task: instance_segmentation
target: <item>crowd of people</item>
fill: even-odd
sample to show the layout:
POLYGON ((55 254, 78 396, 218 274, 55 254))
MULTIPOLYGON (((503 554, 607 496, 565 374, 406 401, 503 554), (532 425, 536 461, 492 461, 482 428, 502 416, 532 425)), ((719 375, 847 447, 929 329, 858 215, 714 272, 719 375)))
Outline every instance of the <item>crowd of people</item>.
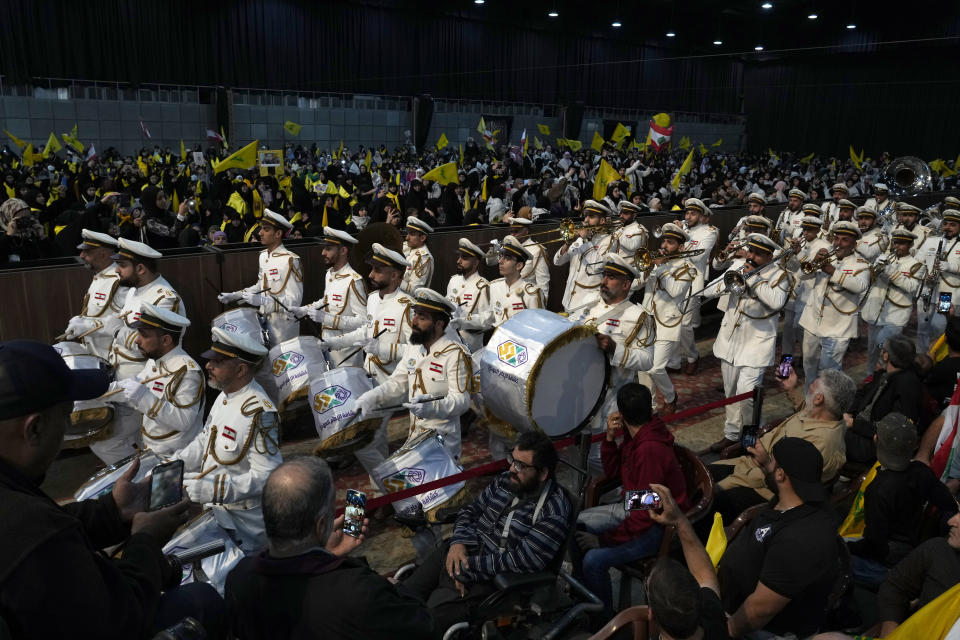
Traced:
MULTIPOLYGON (((314 150, 288 148, 285 175, 253 177, 180 164, 169 152, 76 167, 54 200, 12 168, 0 213, 7 225, 7 256, 38 258, 45 239, 75 253, 94 274, 80 313, 67 321, 63 340, 111 363, 115 378, 67 368, 52 347, 18 340, 0 344, 0 478, 10 555, 0 586, 0 615, 15 637, 52 637, 65 628, 91 628, 104 637, 143 637, 189 615, 213 637, 441 637, 449 626, 470 618, 504 575, 559 571, 568 556, 575 576, 603 604, 588 623, 598 630, 615 614, 610 569, 656 556, 669 526, 677 533, 685 563, 660 558, 646 576, 650 615, 664 638, 803 638, 828 629, 883 636, 960 583, 960 460, 955 393, 960 364, 960 202, 952 196, 923 211, 878 180, 882 167, 776 156, 708 155, 677 192, 667 186, 680 152, 645 160, 634 150, 499 156, 467 143, 460 180, 444 186, 419 179, 448 154, 342 150, 336 162, 314 150), (355 419, 336 428, 357 437, 352 453, 385 495, 384 465, 428 439, 455 470, 466 422, 488 430, 489 455, 508 467, 459 510, 449 539, 426 521, 438 495, 420 494, 402 514, 418 556, 414 572, 387 580, 350 556, 360 544, 334 515, 333 473, 321 459, 283 458, 280 448, 281 399, 263 380, 278 369, 267 355, 301 336, 308 322, 331 368, 360 370, 365 388, 332 387, 321 405, 355 402, 355 419), (543 309, 551 290, 562 291, 563 315, 526 314, 530 324, 562 320, 585 330, 609 366, 609 378, 585 429, 596 437, 586 459, 590 476, 620 479, 625 494, 652 489, 657 498, 581 506, 557 478, 557 453, 549 436, 499 418, 475 366, 496 331, 527 310, 543 309), (688 521, 697 491, 664 418, 697 402, 679 397, 673 380, 700 371, 701 305, 716 297, 722 318, 712 344, 726 398, 750 392, 772 371, 794 411, 766 431, 758 428, 752 399, 726 405, 722 438, 700 453, 713 487, 713 502, 688 521), (163 248, 209 233, 261 244, 256 282, 217 297, 253 320, 215 323, 207 353, 187 354, 180 341, 191 320, 175 284, 163 278, 163 248), (114 409, 113 422, 89 446, 119 474, 111 491, 61 509, 38 486, 56 456, 73 401, 107 401, 114 409), (177 587, 179 572, 163 558, 174 528, 203 506, 216 537, 230 545, 205 581, 177 587), (143 450, 183 466, 183 500, 148 512, 134 454, 143 450), (499 221, 505 236, 485 250, 462 231, 455 274, 437 273, 429 241, 438 226, 499 221), (350 266, 357 230, 372 222, 392 223, 406 231, 402 248, 373 243, 366 274, 350 266), (550 250, 529 233, 537 217, 574 217, 577 224, 550 250), (749 209, 724 242, 710 220, 714 207, 735 202, 749 209), (718 559, 706 552, 715 515, 742 528, 718 559), (307 233, 322 244, 323 264, 306 264, 283 240, 307 233), (843 524, 831 500, 834 490, 855 484, 863 473, 862 491, 843 524), (399 408, 410 416, 401 450, 390 452, 386 426, 399 408), (592 182, 601 156, 623 173, 595 199, 592 182), (657 210, 676 210, 677 220, 650 230, 642 216, 657 210), (875 610, 853 606, 846 578, 875 602, 875 610), (48 616, 45 583, 72 616, 48 616), (323 297, 304 301, 304 281, 323 277, 323 297), (850 349, 864 352, 867 369, 854 380, 850 349), (127 540, 120 560, 106 560, 97 551, 127 540), (565 280, 551 279, 547 263, 567 268, 565 280), (152 210, 136 218, 134 204, 147 200, 152 210), (205 408, 205 385, 221 393, 205 408), (483 265, 496 266, 498 279, 483 278, 483 265), (848 198, 870 195, 863 207, 848 198)), ((41 184, 57 183, 51 164, 41 184)))

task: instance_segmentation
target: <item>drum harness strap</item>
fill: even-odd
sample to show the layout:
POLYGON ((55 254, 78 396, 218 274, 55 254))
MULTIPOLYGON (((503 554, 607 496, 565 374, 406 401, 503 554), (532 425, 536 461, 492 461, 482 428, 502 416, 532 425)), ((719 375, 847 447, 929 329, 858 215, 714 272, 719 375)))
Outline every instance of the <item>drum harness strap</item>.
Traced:
MULTIPOLYGON (((507 518, 506 518, 498 547, 501 552, 506 551, 506 545, 515 510, 533 501, 531 497, 522 501, 517 497, 514 498, 507 510, 507 518)), ((553 483, 549 478, 542 488, 533 513, 532 522, 535 526, 553 483)))
MULTIPOLYGON (((178 409, 187 409, 199 403, 204 394, 204 386, 201 381, 196 395, 188 404, 182 404, 176 400, 176 395, 182 382, 188 371, 188 367, 185 363, 181 368, 169 374, 171 378, 167 384, 162 395, 158 397, 156 401, 147 414, 151 418, 155 418, 159 412, 165 400, 178 409)), ((154 435, 150 433, 141 424, 141 431, 144 436, 154 440, 165 440, 181 432, 177 429, 161 435, 154 435)), ((167 373, 143 381, 142 384, 165 377, 167 373)))

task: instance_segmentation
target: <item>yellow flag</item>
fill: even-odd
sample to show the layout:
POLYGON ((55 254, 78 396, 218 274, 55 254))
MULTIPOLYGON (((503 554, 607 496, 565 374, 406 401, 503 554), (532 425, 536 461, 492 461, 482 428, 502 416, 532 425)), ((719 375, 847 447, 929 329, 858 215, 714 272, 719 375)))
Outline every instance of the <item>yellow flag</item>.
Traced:
POLYGON ((621 123, 618 122, 614 131, 611 137, 611 141, 616 144, 617 144, 624 139, 630 134, 630 129, 621 123))
POLYGON ((74 126, 70 133, 61 134, 61 137, 65 143, 74 149, 79 153, 84 153, 85 147, 76 136, 77 125, 74 126))
POLYGON ((466 190, 464 194, 464 212, 469 211, 473 208, 471 204, 470 199, 469 190, 466 190))
POLYGON ((867 487, 874 479, 879 468, 879 462, 877 462, 868 473, 860 486, 849 511, 838 531, 839 535, 845 537, 854 537, 858 538, 862 537, 865 525, 864 494, 867 487))
POLYGON ((284 124, 284 129, 292 135, 295 136, 299 136, 302 126, 297 123, 288 120, 284 124))
POLYGON ((929 350, 929 354, 935 363, 939 362, 949 356, 949 352, 945 338, 945 334, 942 334, 931 346, 929 350))
POLYGON ((708 152, 708 150, 704 145, 703 143, 699 143, 699 151, 702 156, 706 156, 708 152))
POLYGON ((255 218, 262 218, 265 208, 263 203, 262 198, 257 190, 253 189, 251 192, 252 196, 253 208, 253 213, 255 218))
POLYGON ((45 147, 42 153, 43 157, 48 157, 52 153, 62 150, 62 147, 56 138, 56 136, 51 132, 49 136, 45 147))
POLYGON ((607 188, 610 183, 621 179, 619 174, 604 158, 601 162, 594 181, 593 196, 593 200, 600 200, 607 195, 607 188))
POLYGON ((722 137, 710 145, 713 147, 719 147, 722 143, 722 137))
POLYGON ((673 178, 671 183, 672 187, 675 191, 679 188, 680 178, 691 171, 693 164, 692 160, 694 151, 692 149, 673 178))
POLYGON ((886 640, 908 640, 919 638, 926 640, 944 640, 948 635, 958 619, 960 612, 960 584, 957 584, 914 613, 891 633, 885 636, 886 640))
POLYGON ((720 560, 725 552, 727 545, 727 540, 724 528, 721 514, 718 512, 714 512, 714 519, 705 548, 715 568, 718 566, 720 560))
POLYGON ((339 193, 336 187, 332 180, 327 182, 326 188, 325 190, 325 194, 330 194, 335 195, 339 193))
POLYGON ((436 146, 438 150, 445 148, 449 143, 448 139, 444 132, 442 132, 437 142, 436 146))
POLYGON ((814 151, 809 154, 799 159, 799 162, 803 164, 809 164, 812 160, 815 155, 814 151))
POLYGON ((550 129, 548 125, 542 124, 537 124, 538 130, 541 134, 548 136, 550 135, 550 129))
POLYGON ((334 157, 339 160, 341 158, 343 151, 344 147, 344 143, 342 139, 340 142, 339 148, 337 152, 334 157))
POLYGON ((180 152, 181 160, 186 163, 187 156, 184 142, 181 138, 180 145, 180 152))
POLYGON ((481 116, 480 120, 477 126, 477 130, 481 135, 481 137, 484 137, 486 133, 486 126, 484 120, 485 119, 481 116))
POLYGON ((342 186, 340 186, 338 190, 338 195, 343 198, 348 199, 350 198, 350 193, 346 191, 346 189, 342 186))
POLYGON ((862 155, 862 151, 860 156, 857 155, 851 144, 849 150, 850 157, 854 164, 859 171, 861 169, 862 155))
POLYGON ((32 143, 27 144, 26 148, 23 153, 22 159, 24 166, 30 167, 34 165, 34 159, 35 155, 32 143))
POLYGON ((22 149, 26 147, 28 143, 18 138, 5 129, 3 129, 4 132, 11 140, 17 147, 22 149))
POLYGON ((678 148, 682 150, 686 150, 690 148, 691 144, 689 137, 683 136, 678 144, 678 148))
POLYGON ((229 147, 226 135, 225 135, 223 127, 221 126, 219 130, 220 130, 220 134, 222 143, 222 145, 225 150, 229 148, 229 147))
POLYGON ((464 159, 463 144, 461 142, 459 145, 459 164, 460 168, 462 168, 464 159))
POLYGON ((432 180, 444 185, 459 182, 457 167, 455 162, 449 162, 433 169, 422 176, 422 180, 432 180))
POLYGON ((257 160, 257 148, 258 140, 255 140, 222 160, 214 170, 215 175, 216 174, 228 169, 248 169, 254 166, 257 160))
POLYGON ((768 148, 768 153, 770 157, 774 160, 779 161, 779 156, 771 149, 773 148, 768 148))
POLYGON ((596 131, 594 131, 592 140, 591 144, 591 148, 597 151, 601 151, 604 144, 604 140, 602 136, 596 131))
POLYGON ((488 198, 487 191, 487 177, 484 177, 482 188, 481 199, 484 202, 486 202, 488 198))
POLYGON ((370 149, 368 149, 365 157, 364 164, 369 172, 370 168, 372 164, 372 153, 370 149))
POLYGON ((567 139, 565 142, 570 149, 575 152, 581 150, 583 145, 579 140, 573 140, 567 139))
POLYGON ((539 150, 543 150, 543 145, 541 141, 540 141, 538 137, 534 136, 534 145, 535 149, 539 150))

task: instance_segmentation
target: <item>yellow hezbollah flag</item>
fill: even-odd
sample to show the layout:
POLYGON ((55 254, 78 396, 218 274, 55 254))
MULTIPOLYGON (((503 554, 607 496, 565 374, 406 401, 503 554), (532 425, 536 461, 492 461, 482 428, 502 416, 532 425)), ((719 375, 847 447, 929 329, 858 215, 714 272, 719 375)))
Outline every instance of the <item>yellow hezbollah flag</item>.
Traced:
POLYGON ((812 152, 809 154, 799 159, 800 164, 809 164, 812 160, 815 154, 816 153, 812 152))
POLYGON ((461 169, 463 167, 464 153, 463 149, 463 145, 461 142, 459 145, 459 165, 461 169))
POLYGON ((44 157, 48 157, 51 153, 55 153, 61 150, 63 148, 57 140, 55 135, 51 132, 48 138, 48 140, 42 154, 44 157))
POLYGON ((449 162, 433 169, 422 176, 422 180, 432 180, 444 185, 459 182, 457 167, 455 162, 449 162))
POLYGON ((861 164, 863 161, 863 150, 858 157, 852 145, 849 145, 849 151, 850 157, 854 164, 859 171, 861 168, 861 164))
POLYGON ((599 135, 598 131, 594 131, 592 140, 591 144, 591 148, 597 151, 601 151, 604 143, 603 137, 599 135))
POLYGON ((957 584, 917 611, 892 632, 886 636, 886 640, 908 640, 922 637, 926 640, 944 640, 956 623, 960 614, 960 584, 957 584))
POLYGON ((702 144, 704 143, 699 143, 699 151, 702 156, 706 156, 708 152, 708 149, 702 144))
POLYGON ((945 338, 945 334, 942 334, 929 349, 929 354, 935 363, 940 361, 948 357, 949 353, 945 338))
POLYGON ((251 191, 252 194, 253 210, 254 217, 259 219, 263 217, 264 210, 265 208, 261 197, 256 188, 251 191))
POLYGON ((543 150, 543 145, 541 141, 540 141, 538 137, 534 136, 534 143, 535 149, 539 150, 543 150))
POLYGON ((437 142, 436 146, 438 150, 445 148, 449 143, 448 139, 444 132, 442 132, 437 142))
POLYGON ((338 195, 343 198, 345 199, 349 199, 350 197, 350 193, 346 191, 346 189, 341 185, 338 190, 338 195))
POLYGON ((605 159, 602 159, 595 178, 593 193, 593 200, 600 200, 606 196, 608 184, 621 178, 619 174, 605 159))
POLYGON ((216 174, 228 169, 247 169, 251 168, 256 164, 257 158, 257 148, 258 140, 255 140, 222 160, 215 169, 214 172, 216 174))
POLYGON ((32 143, 27 145, 26 149, 24 151, 22 159, 24 166, 30 167, 34 165, 34 158, 35 156, 32 143))
POLYGON ((372 153, 370 149, 368 149, 365 157, 364 164, 368 171, 369 171, 372 164, 372 153))
POLYGON ((17 147, 22 149, 26 147, 28 143, 18 138, 5 129, 3 129, 4 132, 11 140, 17 147))
POLYGON ((626 138, 630 133, 630 129, 621 123, 618 122, 614 131, 611 137, 611 141, 616 144, 626 138))
POLYGON ((714 512, 714 519, 705 548, 715 569, 717 567, 727 547, 727 540, 721 514, 718 512, 714 512))
POLYGON ((719 147, 722 143, 722 137, 710 145, 713 147, 719 147))
POLYGON ((83 153, 86 147, 79 141, 77 133, 78 126, 75 124, 70 133, 61 134, 61 137, 65 143, 74 149, 79 153, 83 153))
POLYGON ((537 124, 538 130, 541 134, 548 136, 550 135, 550 129, 548 125, 542 124, 537 124))
POLYGON ((339 160, 341 158, 343 151, 344 147, 344 143, 342 139, 340 142, 339 148, 337 152, 334 157, 339 160))
POLYGON ((185 146, 183 141, 181 138, 180 145, 180 152, 181 160, 185 162, 187 157, 186 154, 185 146))
POLYGON ((486 202, 488 198, 487 191, 487 177, 484 177, 482 188, 481 199, 484 202, 486 202))
POLYGON ((582 144, 579 140, 575 140, 567 139, 566 144, 573 152, 578 151, 582 149, 582 144))
POLYGON ((693 164, 692 160, 694 151, 691 149, 687 157, 673 178, 671 184, 673 189, 676 190, 679 188, 680 178, 691 171, 693 164))
POLYGON ((689 136, 683 136, 678 144, 678 148, 682 150, 688 150, 691 146, 691 142, 689 136))
POLYGON ((285 130, 294 136, 299 136, 302 126, 297 123, 288 120, 283 125, 285 130))

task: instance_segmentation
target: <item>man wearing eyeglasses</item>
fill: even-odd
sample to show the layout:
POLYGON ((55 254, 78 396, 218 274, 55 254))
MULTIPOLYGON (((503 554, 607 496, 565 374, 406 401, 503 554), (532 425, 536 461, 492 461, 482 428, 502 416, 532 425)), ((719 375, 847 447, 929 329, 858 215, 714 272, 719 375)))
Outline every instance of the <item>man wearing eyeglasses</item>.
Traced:
POLYGON ((479 497, 459 512, 452 537, 433 551, 403 584, 427 603, 439 629, 446 629, 453 624, 467 619, 470 606, 480 601, 495 590, 491 580, 499 573, 532 573, 545 570, 562 550, 571 522, 572 504, 555 477, 558 455, 548 437, 538 432, 525 432, 520 435, 512 452, 507 457, 509 468, 486 487, 479 497))

